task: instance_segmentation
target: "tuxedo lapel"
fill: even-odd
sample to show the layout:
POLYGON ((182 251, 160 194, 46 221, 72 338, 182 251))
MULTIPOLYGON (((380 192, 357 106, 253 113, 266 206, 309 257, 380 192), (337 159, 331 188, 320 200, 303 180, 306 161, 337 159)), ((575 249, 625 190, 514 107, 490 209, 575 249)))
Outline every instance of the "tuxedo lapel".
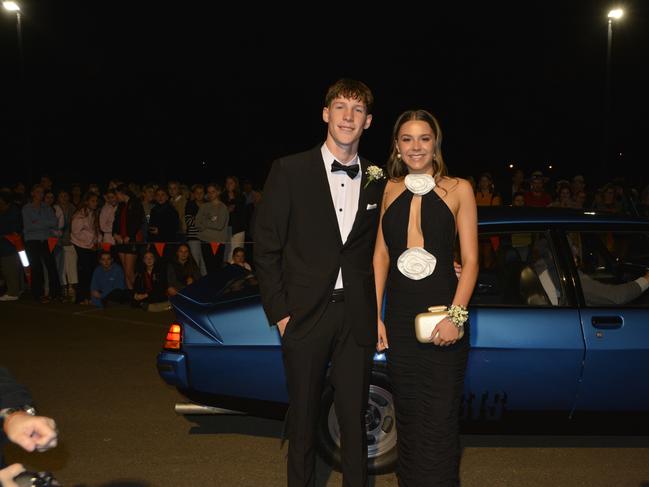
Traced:
POLYGON ((339 228, 338 223, 325 166, 320 149, 320 146, 311 152, 310 171, 310 177, 313 181, 313 194, 309 195, 313 200, 315 205, 320 206, 321 210, 327 215, 327 223, 336 236, 338 242, 342 247, 342 240, 339 228))

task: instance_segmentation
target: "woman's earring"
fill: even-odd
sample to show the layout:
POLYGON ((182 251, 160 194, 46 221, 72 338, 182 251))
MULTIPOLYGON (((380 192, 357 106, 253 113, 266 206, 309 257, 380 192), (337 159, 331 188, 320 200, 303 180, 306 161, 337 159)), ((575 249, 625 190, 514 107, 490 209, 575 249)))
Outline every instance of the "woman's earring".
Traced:
POLYGON ((401 159, 401 155, 400 152, 397 152, 397 158, 400 159, 401 159))

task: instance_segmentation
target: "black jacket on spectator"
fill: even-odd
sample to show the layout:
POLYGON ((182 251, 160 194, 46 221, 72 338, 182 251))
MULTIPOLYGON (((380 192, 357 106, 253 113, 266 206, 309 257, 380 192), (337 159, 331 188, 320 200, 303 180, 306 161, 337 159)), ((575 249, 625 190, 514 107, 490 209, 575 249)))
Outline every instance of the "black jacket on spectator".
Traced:
POLYGON ((245 197, 241 194, 231 199, 228 196, 227 192, 223 192, 221 199, 222 201, 228 208, 233 205, 234 209, 230 213, 229 224, 232 228, 232 233, 234 234, 245 231, 247 222, 246 219, 247 215, 246 210, 246 202, 245 197))
POLYGON ((188 260, 183 265, 176 259, 168 263, 167 274, 167 283, 168 287, 172 287, 178 290, 182 289, 187 286, 187 280, 190 276, 194 282, 201 278, 200 270, 193 257, 189 256, 188 260))
POLYGON ((148 294, 149 296, 145 301, 149 303, 154 303, 163 302, 167 300, 166 290, 167 290, 166 276, 156 264, 149 279, 146 274, 146 270, 142 270, 136 274, 135 278, 133 292, 139 294, 148 294))
POLYGON ((155 242, 175 242, 177 239, 177 235, 179 227, 179 216, 177 211, 171 203, 168 201, 161 205, 157 203, 152 207, 150 215, 149 227, 155 227, 159 230, 157 234, 148 233, 148 241, 155 242))
POLYGON ((120 230, 121 218, 122 212, 126 211, 126 226, 127 234, 131 242, 142 241, 143 239, 142 231, 145 219, 144 211, 141 201, 131 197, 127 203, 121 202, 118 205, 115 212, 115 216, 113 224, 113 235, 120 235, 120 230))

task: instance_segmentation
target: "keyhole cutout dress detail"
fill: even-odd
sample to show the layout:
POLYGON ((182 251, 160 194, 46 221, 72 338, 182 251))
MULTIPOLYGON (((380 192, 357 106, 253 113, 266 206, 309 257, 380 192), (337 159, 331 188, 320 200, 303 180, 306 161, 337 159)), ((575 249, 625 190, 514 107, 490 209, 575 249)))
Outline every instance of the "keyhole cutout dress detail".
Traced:
POLYGON ((424 237, 421 225, 421 203, 422 197, 434 189, 436 185, 434 178, 430 175, 426 174, 410 174, 405 177, 404 182, 408 190, 414 195, 410 204, 410 211, 408 220, 407 235, 407 248, 399 257, 397 261, 397 268, 403 275, 413 280, 418 280, 423 279, 431 275, 434 271, 436 266, 437 260, 435 256, 427 251, 424 246, 424 237))

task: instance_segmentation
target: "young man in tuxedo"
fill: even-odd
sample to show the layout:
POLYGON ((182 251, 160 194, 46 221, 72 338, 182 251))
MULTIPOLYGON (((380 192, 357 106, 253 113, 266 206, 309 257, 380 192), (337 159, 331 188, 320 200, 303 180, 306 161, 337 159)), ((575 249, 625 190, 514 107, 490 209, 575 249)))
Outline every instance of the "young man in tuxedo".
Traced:
POLYGON ((327 126, 326 142, 308 151, 275 160, 267 179, 255 222, 255 247, 254 258, 264 308, 271 324, 277 324, 281 339, 290 406, 288 422, 288 486, 314 486, 316 424, 323 390, 327 374, 335 393, 334 403, 341 433, 343 486, 358 487, 367 485, 367 449, 364 417, 368 400, 370 369, 377 339, 377 320, 372 260, 384 181, 368 173, 369 162, 358 155, 359 140, 372 121, 373 94, 361 81, 342 79, 331 86, 326 94, 322 117, 327 126))

